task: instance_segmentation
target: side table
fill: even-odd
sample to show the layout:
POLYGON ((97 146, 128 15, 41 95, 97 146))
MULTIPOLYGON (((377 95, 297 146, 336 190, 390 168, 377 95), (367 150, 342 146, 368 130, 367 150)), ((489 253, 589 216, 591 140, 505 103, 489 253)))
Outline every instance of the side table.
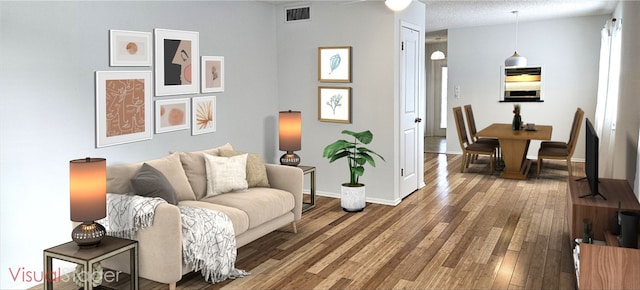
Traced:
MULTIPOLYGON (((53 289, 53 279, 52 274, 53 258, 78 264, 83 266, 85 273, 93 275, 93 264, 127 251, 129 251, 130 257, 130 289, 138 290, 139 285, 138 276, 138 268, 139 264, 138 257, 138 241, 125 239, 109 236, 105 236, 97 246, 92 248, 81 248, 74 242, 69 242, 44 250, 44 269, 45 277, 44 290, 53 289)), ((83 289, 88 290, 94 289, 89 278, 85 280, 83 289)))
POLYGON ((303 170, 303 174, 309 174, 310 176, 310 202, 304 202, 304 199, 303 202, 302 211, 303 213, 315 207, 315 182, 316 184, 315 177, 316 167, 312 166, 305 166, 299 165, 298 167, 302 169, 303 170))

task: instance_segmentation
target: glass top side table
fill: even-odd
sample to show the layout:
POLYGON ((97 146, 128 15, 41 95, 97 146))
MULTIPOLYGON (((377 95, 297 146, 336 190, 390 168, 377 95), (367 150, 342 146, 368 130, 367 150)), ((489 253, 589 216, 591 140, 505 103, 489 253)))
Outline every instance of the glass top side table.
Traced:
MULTIPOLYGON (((74 242, 68 242, 51 248, 45 249, 43 254, 44 262, 45 279, 44 290, 53 289, 53 279, 52 274, 53 258, 82 265, 85 273, 93 275, 93 264, 114 256, 128 251, 130 255, 130 289, 137 290, 139 286, 138 269, 139 265, 138 256, 138 242, 134 240, 125 239, 109 236, 105 236, 97 246, 92 248, 81 248, 74 242)), ((91 290, 95 287, 92 286, 91 279, 85 279, 83 288, 86 290, 91 290)))

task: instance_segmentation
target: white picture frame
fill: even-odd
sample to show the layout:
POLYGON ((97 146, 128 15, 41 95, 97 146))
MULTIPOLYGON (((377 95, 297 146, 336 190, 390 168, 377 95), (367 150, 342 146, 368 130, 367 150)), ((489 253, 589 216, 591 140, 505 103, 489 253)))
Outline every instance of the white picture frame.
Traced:
POLYGON ((148 67, 152 65, 152 34, 148 32, 127 31, 121 30, 110 30, 109 38, 110 40, 110 66, 137 66, 148 67))
POLYGON ((154 29, 155 39, 155 92, 156 96, 162 96, 198 93, 200 88, 199 83, 199 32, 162 29, 154 29))
POLYGON ((180 98, 178 99, 173 99, 155 100, 155 115, 156 133, 164 133, 168 132, 188 129, 190 128, 191 114, 190 98, 180 98))
POLYGON ((96 81, 96 148, 152 139, 152 71, 97 71, 95 75, 96 81))
POLYGON ((201 93, 220 92, 224 92, 225 79, 224 60, 224 56, 202 56, 201 63, 201 93))
POLYGON ((204 96, 200 97, 194 97, 192 100, 192 135, 198 135, 208 133, 216 132, 217 123, 216 102, 216 96, 204 96))

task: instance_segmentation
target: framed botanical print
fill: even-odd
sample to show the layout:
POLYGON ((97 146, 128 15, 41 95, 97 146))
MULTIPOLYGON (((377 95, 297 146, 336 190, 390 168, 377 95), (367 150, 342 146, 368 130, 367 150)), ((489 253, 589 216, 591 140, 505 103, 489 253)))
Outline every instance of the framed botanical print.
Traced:
POLYGON ((318 117, 319 121, 341 123, 351 123, 351 87, 318 87, 318 117))
POLYGON ((203 97, 194 97, 192 100, 192 135, 196 135, 214 132, 216 131, 216 96, 205 96, 203 97))
POLYGON ((351 83, 351 46, 339 46, 337 47, 318 47, 318 80, 321 82, 338 82, 351 83))
POLYGON ((152 34, 148 32, 125 31, 119 30, 110 30, 110 66, 152 66, 152 41, 151 43, 152 34))
POLYGON ((155 88, 156 96, 162 96, 182 94, 199 93, 199 33, 197 32, 160 29, 155 29, 155 88))
POLYGON ((224 57, 220 56, 202 56, 201 69, 201 89, 202 93, 215 92, 224 92, 224 57))
POLYGON ((190 125, 190 109, 189 98, 182 98, 180 99, 157 100, 155 112, 156 120, 156 133, 162 133, 179 130, 188 129, 190 125))
POLYGON ((102 147, 150 139, 152 138, 152 109, 151 105, 152 75, 151 71, 97 71, 96 76, 96 147, 102 147))

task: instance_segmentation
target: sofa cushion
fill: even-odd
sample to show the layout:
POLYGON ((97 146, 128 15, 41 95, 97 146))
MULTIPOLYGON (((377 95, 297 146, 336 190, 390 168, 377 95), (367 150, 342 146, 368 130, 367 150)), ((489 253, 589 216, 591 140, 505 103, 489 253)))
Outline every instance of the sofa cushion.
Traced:
POLYGON ((137 195, 148 197, 159 197, 171 204, 177 205, 177 199, 175 191, 166 177, 158 170, 146 163, 145 162, 130 181, 133 192, 137 195))
POLYGON ((228 150, 233 150, 232 145, 228 143, 224 145, 206 150, 187 152, 180 152, 180 159, 185 172, 197 200, 204 198, 207 193, 207 186, 205 162, 203 153, 215 156, 219 156, 219 150, 223 149, 228 150))
POLYGON ((221 212, 225 214, 231 219, 234 229, 236 236, 243 233, 248 230, 249 226, 249 218, 247 214, 243 211, 239 209, 218 204, 201 201, 183 201, 179 202, 179 206, 190 206, 194 207, 205 208, 215 210, 221 212))
MULTIPOLYGON (((158 170, 166 177, 176 192, 177 201, 188 200, 195 200, 195 196, 187 178, 186 174, 181 164, 179 154, 175 153, 162 158, 146 161, 146 163, 158 170)), ((134 192, 130 184, 130 180, 145 162, 132 163, 121 165, 113 165, 107 167, 107 192, 124 194, 134 192)))
POLYGON ((207 182, 207 197, 236 190, 243 190, 247 189, 246 172, 246 165, 248 154, 244 154, 231 157, 222 157, 205 154, 205 159, 207 182))
MULTIPOLYGON (((246 176, 248 187, 270 187, 267 175, 265 164, 260 155, 256 154, 249 153, 247 158, 246 171, 246 176)), ((240 155, 245 153, 243 152, 223 149, 219 150, 220 156, 226 157, 230 157, 240 155)))
POLYGON ((201 201, 222 205, 239 209, 245 212, 249 218, 249 230, 264 223, 291 211, 294 207, 295 203, 294 196, 290 193, 282 190, 271 188, 256 187, 240 192, 231 192, 205 198, 201 201))

